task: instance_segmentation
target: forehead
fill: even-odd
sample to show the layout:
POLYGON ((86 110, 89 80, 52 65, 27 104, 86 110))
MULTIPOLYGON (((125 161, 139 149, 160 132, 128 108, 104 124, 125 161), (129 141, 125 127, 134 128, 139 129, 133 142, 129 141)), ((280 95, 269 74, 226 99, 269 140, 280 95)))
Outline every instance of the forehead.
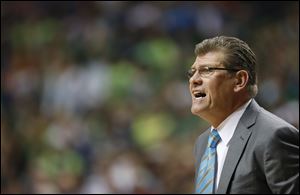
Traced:
POLYGON ((219 66, 222 64, 224 58, 224 54, 221 52, 209 52, 203 55, 199 55, 197 56, 195 61, 192 67, 196 68, 197 67, 208 65, 219 66))

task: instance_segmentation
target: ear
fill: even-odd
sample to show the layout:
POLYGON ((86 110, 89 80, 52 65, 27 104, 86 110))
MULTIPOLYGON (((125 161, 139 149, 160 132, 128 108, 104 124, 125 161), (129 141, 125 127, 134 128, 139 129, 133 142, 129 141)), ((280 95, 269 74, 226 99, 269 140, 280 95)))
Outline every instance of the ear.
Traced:
POLYGON ((244 70, 241 70, 237 72, 235 76, 235 81, 234 92, 238 92, 245 88, 246 88, 247 82, 248 84, 249 77, 248 72, 244 70))

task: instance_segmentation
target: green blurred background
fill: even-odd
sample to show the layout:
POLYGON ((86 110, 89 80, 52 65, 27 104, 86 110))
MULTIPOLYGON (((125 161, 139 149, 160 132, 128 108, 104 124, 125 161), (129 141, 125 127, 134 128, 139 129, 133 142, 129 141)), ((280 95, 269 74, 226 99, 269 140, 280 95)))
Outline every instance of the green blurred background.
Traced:
POLYGON ((197 136, 209 126, 206 122, 190 113, 191 100, 188 89, 187 71, 194 61, 194 46, 204 39, 218 35, 236 36, 248 43, 258 57, 259 92, 256 99, 261 105, 299 128, 299 1, 253 2, 235 1, 167 2, 89 1, 64 1, 60 2, 42 1, 1 1, 1 193, 193 193, 194 166, 193 147, 197 136))

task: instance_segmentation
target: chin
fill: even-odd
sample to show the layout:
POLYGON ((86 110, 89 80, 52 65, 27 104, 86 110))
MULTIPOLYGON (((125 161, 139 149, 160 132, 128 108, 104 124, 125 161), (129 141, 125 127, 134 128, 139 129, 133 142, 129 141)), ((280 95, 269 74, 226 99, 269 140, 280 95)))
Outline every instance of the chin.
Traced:
POLYGON ((198 107, 192 106, 191 108, 191 112, 195 115, 200 116, 201 114, 201 112, 202 114, 204 110, 198 107))

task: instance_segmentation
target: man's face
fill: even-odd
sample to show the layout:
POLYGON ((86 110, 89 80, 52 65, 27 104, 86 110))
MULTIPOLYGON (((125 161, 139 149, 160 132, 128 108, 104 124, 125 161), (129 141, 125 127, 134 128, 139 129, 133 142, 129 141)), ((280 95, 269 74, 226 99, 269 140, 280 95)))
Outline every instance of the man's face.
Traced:
POLYGON ((221 117, 229 113, 234 103, 232 100, 234 93, 233 89, 234 87, 234 77, 225 70, 213 70, 210 72, 203 73, 203 75, 200 75, 201 69, 203 70, 204 67, 224 68, 224 66, 221 62, 224 60, 222 52, 210 52, 203 55, 197 57, 194 63, 191 68, 193 73, 189 81, 189 85, 190 91, 192 98, 192 103, 191 112, 205 119, 211 119, 215 117, 221 117))

